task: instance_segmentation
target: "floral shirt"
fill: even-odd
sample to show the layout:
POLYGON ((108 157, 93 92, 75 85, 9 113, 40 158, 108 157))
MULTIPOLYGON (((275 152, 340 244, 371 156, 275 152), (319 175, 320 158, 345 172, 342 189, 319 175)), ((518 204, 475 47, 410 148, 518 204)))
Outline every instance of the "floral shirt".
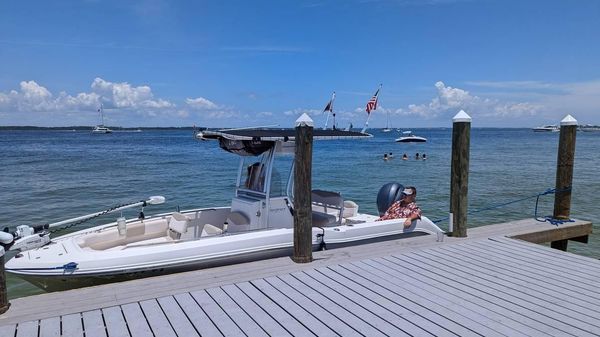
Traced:
POLYGON ((377 220, 386 220, 402 218, 406 218, 410 216, 415 216, 420 219, 422 213, 421 209, 417 206, 415 202, 411 202, 405 205, 401 205, 401 201, 397 201, 393 203, 381 218, 377 220))

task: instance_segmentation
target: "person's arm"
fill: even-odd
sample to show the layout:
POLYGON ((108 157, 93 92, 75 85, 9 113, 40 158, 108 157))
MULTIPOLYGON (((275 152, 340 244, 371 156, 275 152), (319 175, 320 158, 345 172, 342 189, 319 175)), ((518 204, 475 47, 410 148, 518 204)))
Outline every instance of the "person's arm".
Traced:
POLYGON ((420 208, 415 204, 415 205, 409 207, 413 208, 413 209, 411 213, 406 219, 404 223, 404 227, 406 228, 410 226, 414 220, 420 219, 422 213, 420 208))

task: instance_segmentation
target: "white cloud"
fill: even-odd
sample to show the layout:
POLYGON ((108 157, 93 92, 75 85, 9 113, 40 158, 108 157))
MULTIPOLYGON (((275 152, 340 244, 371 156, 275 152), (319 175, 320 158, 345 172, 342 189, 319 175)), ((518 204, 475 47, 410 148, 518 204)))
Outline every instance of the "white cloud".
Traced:
POLYGON ((296 109, 284 111, 283 114, 287 116, 299 116, 303 114, 304 113, 306 113, 311 116, 318 116, 323 114, 323 111, 319 110, 312 109, 296 108, 296 109))
POLYGON ((20 112, 57 112, 80 111, 94 111, 102 103, 107 107, 111 108, 130 109, 136 111, 145 111, 149 109, 160 110, 173 108, 176 106, 165 99, 155 99, 150 87, 146 86, 134 87, 127 83, 113 83, 96 77, 91 86, 92 92, 86 93, 79 93, 74 96, 61 92, 56 96, 43 86, 32 80, 20 82, 20 91, 12 90, 7 94, 0 92, 0 109, 7 111, 20 112))
MULTIPOLYGON (((567 114, 571 114, 577 118, 581 123, 596 123, 600 122, 598 113, 600 105, 600 80, 591 80, 593 81, 562 83, 553 83, 537 81, 509 81, 493 82, 489 81, 473 82, 467 82, 474 86, 486 88, 492 88, 496 90, 494 96, 503 100, 507 100, 516 97, 533 101, 533 103, 529 103, 540 107, 537 116, 539 120, 545 123, 555 123, 559 121, 567 114)), ((501 113, 502 108, 498 107, 501 113)))
POLYGON ((20 91, 12 90, 7 94, 0 93, 0 109, 5 111, 28 112, 72 111, 82 109, 91 109, 99 104, 99 95, 95 93, 81 93, 75 96, 72 96, 62 92, 56 97, 46 88, 32 80, 20 82, 20 91))
POLYGON ((202 97, 197 97, 199 98, 187 98, 186 100, 186 104, 192 108, 200 110, 202 110, 219 109, 219 106, 207 99, 202 97))
POLYGON ((94 92, 100 94, 104 100, 108 100, 115 108, 129 108, 138 109, 142 108, 153 109, 162 109, 175 107, 175 105, 163 99, 155 99, 151 89, 149 86, 144 86, 132 87, 128 82, 117 83, 106 81, 100 78, 96 78, 93 82, 91 87, 94 92))
POLYGON ((532 116, 537 114, 543 107, 544 105, 527 102, 504 102, 497 99, 484 98, 470 94, 468 91, 458 88, 447 86, 439 80, 435 85, 438 94, 428 104, 411 104, 406 108, 402 108, 396 109, 393 113, 399 115, 409 115, 418 116, 427 119, 432 119, 440 117, 450 117, 459 110, 463 109, 473 116, 488 117, 488 118, 511 117, 532 116))
POLYGON ((199 118, 210 121, 210 120, 223 119, 238 117, 241 115, 236 111, 232 108, 217 104, 205 98, 201 97, 195 98, 187 98, 185 101, 189 108, 198 112, 197 115, 199 118))

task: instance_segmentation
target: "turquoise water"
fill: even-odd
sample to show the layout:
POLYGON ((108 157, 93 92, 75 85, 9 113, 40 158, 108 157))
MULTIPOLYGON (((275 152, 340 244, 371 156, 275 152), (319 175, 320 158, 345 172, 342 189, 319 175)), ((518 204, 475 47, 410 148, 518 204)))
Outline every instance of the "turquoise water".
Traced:
MULTIPOLYGON (((152 195, 163 195, 168 199, 165 204, 146 208, 147 214, 197 207, 219 206, 228 204, 233 193, 239 157, 221 150, 215 142, 201 142, 193 140, 191 132, 170 130, 96 135, 86 132, 40 131, 0 131, 0 206, 0 226, 49 223, 98 211, 122 203, 140 200, 152 195)), ((393 180, 418 188, 417 201, 430 219, 439 219, 447 217, 450 173, 451 129, 432 129, 413 129, 414 134, 429 138, 426 144, 402 144, 393 142, 399 133, 372 130, 375 137, 367 140, 315 142, 313 156, 313 188, 339 191, 347 199, 357 201, 361 211, 376 213, 375 198, 380 186, 393 180), (427 153, 428 161, 414 161, 415 152, 427 153), (383 153, 394 153, 393 160, 383 161, 383 153), (406 152, 411 159, 405 162, 399 158, 406 152)), ((558 133, 534 133, 529 129, 476 129, 472 129, 469 187, 469 210, 476 210, 537 194, 554 187, 558 141, 558 133)), ((600 160, 600 133, 578 133, 573 186, 572 217, 600 223, 600 181, 598 177, 600 160)), ((534 217, 535 197, 516 204, 469 215, 469 227, 534 217)), ((588 245, 569 242, 569 251, 600 259, 600 235, 593 234, 588 245)), ((42 292, 37 288, 8 275, 9 296, 13 298, 42 292)), ((552 214, 553 196, 540 198, 539 212, 544 215, 552 214)), ((117 213, 90 222, 87 226, 116 219, 117 213)), ((128 217, 136 216, 137 209, 124 213, 128 217)), ((447 228, 447 222, 441 222, 440 227, 447 228)))

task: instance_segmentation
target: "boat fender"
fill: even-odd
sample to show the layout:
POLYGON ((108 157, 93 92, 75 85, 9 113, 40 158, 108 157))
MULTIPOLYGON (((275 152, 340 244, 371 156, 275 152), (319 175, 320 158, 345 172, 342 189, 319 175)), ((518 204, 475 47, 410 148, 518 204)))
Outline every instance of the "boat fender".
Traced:
POLYGON ((13 235, 11 233, 4 231, 0 231, 0 243, 4 245, 7 245, 12 243, 14 239, 13 235))

